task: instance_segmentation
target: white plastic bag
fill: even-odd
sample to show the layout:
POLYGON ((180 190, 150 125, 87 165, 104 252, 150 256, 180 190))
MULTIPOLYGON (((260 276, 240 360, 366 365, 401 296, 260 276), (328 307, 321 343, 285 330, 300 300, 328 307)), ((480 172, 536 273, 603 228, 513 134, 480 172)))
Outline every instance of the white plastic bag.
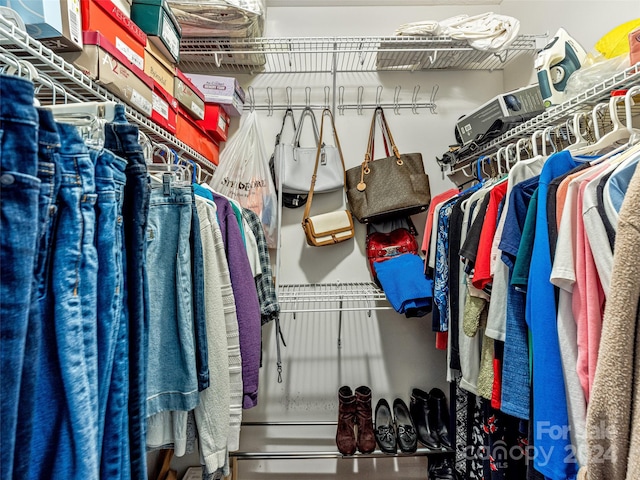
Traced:
POLYGON ((261 219, 269 248, 275 248, 277 240, 277 193, 270 174, 267 155, 265 150, 256 111, 242 115, 242 120, 239 128, 235 135, 228 141, 220 155, 219 165, 214 174, 210 184, 213 189, 223 195, 238 201, 242 206, 255 212, 261 219))

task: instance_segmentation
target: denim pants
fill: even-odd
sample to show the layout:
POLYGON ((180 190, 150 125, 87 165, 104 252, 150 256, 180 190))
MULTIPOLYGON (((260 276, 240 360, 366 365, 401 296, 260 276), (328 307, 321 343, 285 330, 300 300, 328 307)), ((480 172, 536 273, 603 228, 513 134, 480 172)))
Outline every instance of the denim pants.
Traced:
POLYGON ((192 215, 190 239, 191 255, 192 292, 196 358, 196 366, 198 378, 198 390, 202 391, 210 387, 210 379, 205 305, 205 278, 203 250, 201 236, 201 232, 199 219, 194 198, 192 206, 192 215))
POLYGON ((38 400, 34 423, 38 430, 34 432, 32 444, 32 462, 30 478, 70 478, 77 479, 98 478, 98 409, 96 301, 98 261, 94 244, 95 230, 95 206, 96 198, 94 176, 95 168, 84 142, 72 125, 56 124, 61 142, 56 164, 59 171, 60 186, 56 201, 57 213, 55 232, 52 238, 48 293, 43 318, 43 337, 38 386, 38 400))
POLYGON ((96 209, 96 244, 98 256, 98 272, 100 284, 97 294, 98 386, 99 426, 99 449, 102 453, 100 465, 101 473, 99 478, 130 478, 127 404, 128 396, 128 318, 124 303, 124 269, 123 254, 124 234, 122 212, 122 204, 126 179, 125 170, 127 162, 107 150, 92 150, 91 155, 95 165, 95 177, 97 198, 96 209), (123 466, 127 469, 122 471, 123 466))
MULTIPOLYGON (((16 433, 16 444, 20 446, 20 454, 14 458, 14 478, 30 478, 32 434, 40 435, 41 431, 36 420, 36 408, 41 378, 40 369, 43 358, 41 354, 45 327, 43 323, 48 308, 51 250, 51 244, 56 223, 57 211, 56 200, 60 184, 60 179, 56 167, 57 158, 60 146, 60 140, 52 112, 45 109, 38 109, 39 122, 38 131, 38 177, 41 182, 39 195, 37 241, 38 249, 34 266, 31 306, 25 351, 25 360, 22 373, 19 410, 20 427, 16 433)), ((51 378, 44 378, 45 383, 51 378)))
POLYGON ((105 148, 118 156, 127 160, 125 172, 126 178, 122 211, 124 224, 125 286, 124 292, 128 322, 123 322, 128 328, 127 344, 129 364, 128 384, 129 388, 128 406, 129 464, 123 468, 129 467, 131 471, 131 478, 135 480, 147 480, 146 447, 146 378, 148 350, 149 303, 148 296, 148 281, 146 271, 146 235, 149 204, 150 188, 146 165, 142 149, 138 141, 138 128, 127 123, 124 113, 124 107, 117 105, 114 122, 105 126, 105 148))
POLYGON ((0 478, 11 478, 12 474, 18 418, 18 409, 33 284, 33 277, 38 227, 38 200, 40 188, 40 181, 37 176, 38 171, 37 138, 38 115, 34 105, 34 90, 31 82, 16 77, 0 75, 0 157, 0 276, 0 436, 2 443, 0 450, 0 478))
POLYGON ((149 416, 167 410, 190 411, 198 404, 198 384, 196 368, 193 310, 192 306, 190 234, 194 199, 192 187, 173 186, 169 175, 164 175, 164 184, 153 186, 151 194, 147 240, 147 266, 149 278, 150 320, 149 337, 149 355, 147 373, 147 412, 149 416))

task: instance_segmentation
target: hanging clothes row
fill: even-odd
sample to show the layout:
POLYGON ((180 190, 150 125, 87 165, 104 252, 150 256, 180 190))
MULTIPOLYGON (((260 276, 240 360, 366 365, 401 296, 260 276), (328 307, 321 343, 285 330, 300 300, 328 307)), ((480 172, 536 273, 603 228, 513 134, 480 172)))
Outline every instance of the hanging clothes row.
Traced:
POLYGON ((185 176, 184 167, 146 162, 137 127, 126 122, 123 105, 117 105, 113 122, 104 124, 104 145, 100 149, 87 144, 75 126, 57 119, 51 109, 34 106, 34 83, 19 77, 0 74, 1 243, 2 439, 2 476, 9 478, 147 478, 147 450, 172 447, 178 456, 194 449, 197 440, 205 477, 212 478, 229 474, 228 452, 238 449, 242 410, 257 405, 261 346, 261 325, 278 317, 279 310, 263 226, 256 214, 185 176))
POLYGON ((629 373, 638 357, 637 314, 638 298, 632 285, 621 285, 623 301, 612 287, 613 279, 630 284, 621 277, 629 266, 616 263, 619 221, 626 205, 627 219, 625 242, 633 238, 637 195, 627 195, 630 184, 640 182, 635 170, 640 156, 640 130, 633 128, 630 106, 640 87, 612 96, 608 106, 612 127, 589 144, 580 137, 565 149, 514 161, 507 155, 505 175, 495 171, 495 158, 478 158, 477 172, 483 171, 482 163, 489 160, 494 175, 465 190, 452 189, 434 198, 429 210, 422 249, 425 254, 425 272, 434 279, 433 330, 437 332, 437 348, 447 349, 448 380, 456 384, 458 421, 456 470, 466 478, 545 478, 557 480, 575 479, 581 466, 590 479, 636 479, 638 465, 628 456, 638 443, 632 439, 629 413, 635 407, 637 390, 629 373), (614 345, 619 332, 626 331, 624 361, 614 345), (618 321, 621 305, 628 305, 627 324, 618 321), (618 117, 618 104, 628 105, 625 124, 618 117), (616 435, 603 435, 603 426, 616 429, 616 435), (612 385, 610 376, 628 383, 612 385))

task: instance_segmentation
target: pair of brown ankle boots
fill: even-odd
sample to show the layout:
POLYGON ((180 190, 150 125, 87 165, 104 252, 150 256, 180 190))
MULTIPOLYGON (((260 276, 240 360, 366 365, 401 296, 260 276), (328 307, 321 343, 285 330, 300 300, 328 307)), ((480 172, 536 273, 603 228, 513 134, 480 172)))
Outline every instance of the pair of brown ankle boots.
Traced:
POLYGON ((338 421, 336 437, 336 442, 339 452, 345 455, 352 455, 357 451, 364 453, 372 453, 376 447, 376 442, 373 427, 371 396, 371 388, 364 386, 357 387, 354 394, 349 386, 343 386, 338 390, 339 408, 338 421))

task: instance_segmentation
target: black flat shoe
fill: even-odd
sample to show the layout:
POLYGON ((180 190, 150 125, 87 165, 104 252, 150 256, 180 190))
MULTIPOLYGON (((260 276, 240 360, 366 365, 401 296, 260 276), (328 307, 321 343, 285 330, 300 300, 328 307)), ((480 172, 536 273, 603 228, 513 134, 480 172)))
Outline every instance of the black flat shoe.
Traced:
POLYGON ((377 404, 375 410, 375 427, 374 432, 377 444, 382 452, 388 454, 395 454, 397 451, 396 436, 396 432, 390 407, 388 403, 385 399, 380 399, 377 404))
POLYGON ((397 434, 397 443, 402 453, 414 453, 417 449, 417 436, 415 427, 413 423, 406 403, 402 399, 398 398, 393 401, 393 411, 397 434))
POLYGON ((415 387, 412 391, 409 406, 412 419, 416 428, 418 441, 425 446, 432 449, 440 449, 441 445, 436 432, 431 430, 429 420, 429 406, 428 404, 429 394, 426 392, 415 387))

